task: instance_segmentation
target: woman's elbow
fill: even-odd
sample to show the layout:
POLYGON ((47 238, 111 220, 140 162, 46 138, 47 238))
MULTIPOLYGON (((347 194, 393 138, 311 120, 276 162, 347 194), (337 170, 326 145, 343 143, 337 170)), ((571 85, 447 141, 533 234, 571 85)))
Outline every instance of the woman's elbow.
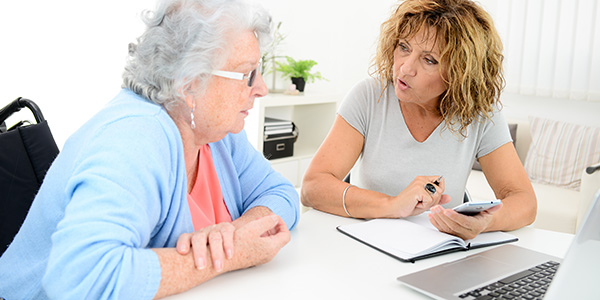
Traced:
POLYGON ((535 193, 530 193, 532 194, 527 195, 524 205, 521 206, 522 214, 521 216, 522 220, 523 226, 531 225, 535 221, 537 214, 537 199, 535 195, 535 193))
POLYGON ((303 179, 302 185, 300 193, 300 200, 302 205, 306 207, 310 207, 313 208, 313 203, 311 200, 311 192, 314 188, 314 181, 311 177, 310 174, 307 173, 305 177, 303 179))
POLYGON ((303 206, 312 208, 313 206, 312 201, 311 203, 310 198, 308 195, 306 186, 303 183, 300 194, 300 201, 303 206))

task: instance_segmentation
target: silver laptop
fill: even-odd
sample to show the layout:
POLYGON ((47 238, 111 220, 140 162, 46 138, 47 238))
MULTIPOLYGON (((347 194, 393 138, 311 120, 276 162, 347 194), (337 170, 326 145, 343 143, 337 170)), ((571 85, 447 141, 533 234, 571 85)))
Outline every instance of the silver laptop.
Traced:
POLYGON ((519 293, 532 295, 535 299, 598 299, 596 287, 600 272, 600 190, 595 196, 584 222, 563 259, 514 245, 505 245, 457 260, 396 278, 402 283, 420 292, 437 299, 459 299, 463 300, 480 299, 501 299, 500 296, 508 294, 515 297, 519 293), (530 285, 534 281, 542 281, 537 283, 530 285))

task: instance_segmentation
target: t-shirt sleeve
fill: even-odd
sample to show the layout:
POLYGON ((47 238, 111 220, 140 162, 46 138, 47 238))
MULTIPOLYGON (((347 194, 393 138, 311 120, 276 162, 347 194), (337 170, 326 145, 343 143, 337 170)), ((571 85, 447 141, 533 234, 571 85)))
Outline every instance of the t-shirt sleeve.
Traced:
POLYGON ((481 138, 479 146, 476 154, 476 158, 479 158, 488 154, 489 154, 503 145, 512 141, 508 125, 503 113, 500 111, 496 111, 490 120, 485 121, 485 123, 481 128, 481 138))
POLYGON ((380 93, 376 87, 378 83, 373 79, 369 78, 358 83, 351 89, 342 102, 338 110, 338 114, 347 122, 360 133, 365 136, 368 131, 369 119, 369 115, 372 111, 371 107, 376 103, 380 93))

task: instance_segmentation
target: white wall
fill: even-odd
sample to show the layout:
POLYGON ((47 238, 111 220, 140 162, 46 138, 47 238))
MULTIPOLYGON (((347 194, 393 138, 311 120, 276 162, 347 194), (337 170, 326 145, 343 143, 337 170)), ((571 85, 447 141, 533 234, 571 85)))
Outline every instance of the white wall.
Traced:
MULTIPOLYGON (((108 0, 97 2, 74 0, 48 1, 44 0, 4 1, 1 9, 4 13, 0 21, 2 44, 0 55, 0 106, 4 105, 18 96, 30 98, 38 103, 50 125, 57 143, 61 147, 68 136, 118 92, 128 43, 136 38, 144 29, 138 15, 142 10, 154 8, 154 0, 108 0)), ((358 81, 366 77, 370 60, 374 52, 380 24, 387 18, 396 1, 392 0, 351 1, 335 0, 257 0, 272 13, 275 23, 282 21, 281 32, 287 36, 280 49, 282 53, 298 59, 315 59, 319 64, 314 68, 330 81, 319 81, 306 87, 310 91, 327 91, 343 94, 358 81)), ((494 16, 502 15, 503 0, 483 0, 494 16)), ((578 0, 584 3, 591 3, 598 15, 597 0, 578 0)), ((520 1, 512 1, 512 9, 517 12, 520 1)), ((599 84, 592 82, 591 87, 599 84)), ((509 35, 505 30, 501 34, 509 35)))
POLYGON ((143 29, 138 13, 150 2, 141 0, 110 0, 93 2, 89 1, 69 0, 50 1, 40 0, 25 0, 23 1, 4 1, 2 5, 3 15, 0 19, 2 43, 0 58, 0 105, 4 105, 20 96, 34 100, 40 107, 48 122, 59 147, 63 146, 65 139, 119 91, 121 82, 121 73, 126 55, 128 42, 133 40, 143 29))
MULTIPOLYGON (((344 93, 358 81, 368 76, 368 68, 371 58, 375 51, 380 24, 387 19, 396 1, 392 0, 373 0, 369 1, 317 0, 289 1, 275 0, 261 0, 260 2, 270 11, 273 16, 275 24, 282 22, 281 31, 286 37, 280 48, 282 53, 297 59, 312 59, 319 62, 315 69, 330 81, 317 81, 306 88, 311 91, 328 91, 340 93, 344 93)), ((280 87, 281 81, 278 81, 278 89, 280 87)))
MULTIPOLYGON (((0 58, 1 71, 0 106, 20 96, 34 100, 41 108, 49 124, 59 147, 84 122, 118 92, 128 43, 136 38, 144 30, 138 14, 143 10, 154 8, 154 0, 108 0, 97 2, 74 0, 47 1, 43 0, 5 1, 2 9, 4 13, 0 21, 2 44, 0 58)), ((326 1, 310 0, 297 1, 281 0, 259 0, 272 14, 275 22, 282 21, 281 32, 288 36, 281 47, 282 53, 300 59, 314 59, 319 63, 316 67, 329 81, 317 82, 306 88, 316 91, 344 92, 359 80, 367 76, 368 65, 380 24, 388 14, 394 0, 353 1, 331 0, 326 1)))

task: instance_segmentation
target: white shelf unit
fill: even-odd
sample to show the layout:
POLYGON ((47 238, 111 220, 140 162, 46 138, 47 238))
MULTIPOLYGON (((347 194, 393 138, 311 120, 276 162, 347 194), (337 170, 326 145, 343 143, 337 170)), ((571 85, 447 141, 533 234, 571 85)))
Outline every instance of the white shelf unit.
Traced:
POLYGON ((298 138, 294 144, 294 156, 270 160, 271 164, 275 170, 281 173, 293 183, 296 187, 300 186, 303 175, 313 156, 329 132, 335 118, 338 104, 343 96, 335 94, 308 93, 294 96, 281 94, 270 94, 264 97, 256 99, 253 108, 246 119, 245 128, 249 141, 259 152, 263 153, 264 131, 264 120, 266 116, 293 121, 298 129, 298 138))

